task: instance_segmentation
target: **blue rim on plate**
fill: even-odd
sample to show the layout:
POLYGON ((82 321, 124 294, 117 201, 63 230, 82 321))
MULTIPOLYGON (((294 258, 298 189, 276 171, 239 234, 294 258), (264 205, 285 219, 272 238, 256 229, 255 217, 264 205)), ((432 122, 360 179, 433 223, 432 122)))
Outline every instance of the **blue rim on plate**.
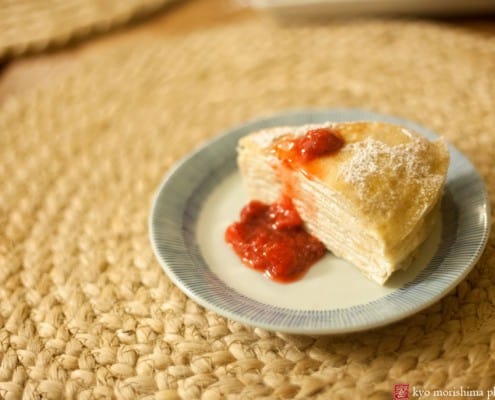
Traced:
POLYGON ((443 225, 441 242, 435 254, 426 267, 411 281, 389 294, 376 300, 346 308, 323 310, 299 310, 268 305, 240 293, 225 284, 209 267, 202 255, 196 235, 197 220, 202 207, 209 195, 220 182, 236 170, 236 148, 239 138, 251 132, 268 127, 284 125, 299 125, 329 121, 382 121, 401 125, 419 133, 431 140, 438 137, 434 133, 415 123, 399 118, 356 109, 333 109, 329 110, 295 110, 252 121, 231 130, 209 142, 177 164, 161 183, 153 203, 149 221, 149 232, 153 250, 162 267, 172 281, 191 298, 203 306, 225 317, 268 330, 304 334, 324 334, 353 332, 382 326, 402 319, 418 312, 438 301, 466 277, 481 255, 488 239, 490 226, 489 200, 482 178, 468 159, 449 144, 451 161, 447 178, 442 215, 443 225))

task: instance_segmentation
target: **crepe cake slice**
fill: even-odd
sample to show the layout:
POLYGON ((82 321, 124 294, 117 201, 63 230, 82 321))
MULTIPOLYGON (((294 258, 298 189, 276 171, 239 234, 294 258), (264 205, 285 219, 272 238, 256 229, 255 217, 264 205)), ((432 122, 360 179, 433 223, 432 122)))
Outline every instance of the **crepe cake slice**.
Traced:
POLYGON ((238 163, 248 197, 267 203, 273 203, 285 195, 291 198, 304 223, 306 230, 323 242, 329 251, 355 265, 365 276, 383 285, 395 270, 405 268, 410 264, 415 250, 427 238, 439 216, 440 203, 449 163, 449 154, 445 142, 440 139, 433 142, 414 132, 400 126, 379 122, 357 122, 337 123, 330 122, 319 125, 310 125, 295 127, 276 127, 252 133, 240 139, 238 146, 238 163), (328 132, 340 140, 340 146, 333 151, 310 159, 302 160, 290 156, 296 145, 316 131, 328 132))

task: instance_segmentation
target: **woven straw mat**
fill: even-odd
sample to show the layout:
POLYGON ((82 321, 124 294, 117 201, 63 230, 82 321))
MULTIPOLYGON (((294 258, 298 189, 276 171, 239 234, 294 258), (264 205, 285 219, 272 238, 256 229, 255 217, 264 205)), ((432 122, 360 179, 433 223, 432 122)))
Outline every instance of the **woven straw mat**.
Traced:
POLYGON ((37 0, 0 0, 0 59, 44 50, 49 47, 55 47, 63 45, 72 40, 88 36, 92 34, 107 31, 114 27, 122 25, 134 19, 148 15, 168 4, 179 0, 37 0))
POLYGON ((314 27, 281 28, 264 21, 216 28, 186 37, 129 42, 106 53, 85 58, 74 75, 29 96, 6 101, 0 111, 0 398, 69 398, 250 399, 305 398, 328 399, 390 399, 396 382, 423 389, 462 388, 490 389, 495 383, 495 241, 492 233, 486 251, 469 277, 437 304, 412 317, 381 329, 348 335, 311 337, 268 332, 230 321, 197 305, 171 283, 153 256, 147 233, 147 220, 154 192, 168 168, 204 141, 245 120, 292 108, 307 107, 361 107, 414 120, 443 135, 475 163, 489 188, 492 210, 495 198, 495 41, 433 23, 368 20, 314 27))

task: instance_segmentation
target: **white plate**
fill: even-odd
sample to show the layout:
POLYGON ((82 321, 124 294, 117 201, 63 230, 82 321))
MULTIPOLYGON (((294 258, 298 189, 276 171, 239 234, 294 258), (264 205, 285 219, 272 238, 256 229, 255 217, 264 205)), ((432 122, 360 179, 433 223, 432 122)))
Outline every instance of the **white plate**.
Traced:
POLYGON ((462 280, 475 264, 486 244, 489 231, 489 203, 482 179, 469 161, 456 148, 450 147, 451 160, 442 207, 442 221, 422 247, 418 258, 409 270, 395 274, 386 286, 382 287, 366 279, 350 264, 329 254, 311 268, 304 278, 292 284, 281 284, 270 281, 261 274, 242 265, 238 258, 224 241, 224 232, 227 226, 239 217, 239 211, 247 201, 235 161, 237 140, 244 135, 265 127, 281 125, 298 125, 328 121, 378 120, 402 125, 433 139, 436 135, 417 124, 398 118, 355 109, 336 110, 305 110, 289 112, 250 122, 230 131, 204 146, 177 165, 166 177, 159 189, 153 204, 150 219, 150 237, 155 254, 170 279, 189 296, 202 305, 226 317, 266 329, 294 333, 321 334, 350 332, 382 326, 414 314, 437 301, 462 280))

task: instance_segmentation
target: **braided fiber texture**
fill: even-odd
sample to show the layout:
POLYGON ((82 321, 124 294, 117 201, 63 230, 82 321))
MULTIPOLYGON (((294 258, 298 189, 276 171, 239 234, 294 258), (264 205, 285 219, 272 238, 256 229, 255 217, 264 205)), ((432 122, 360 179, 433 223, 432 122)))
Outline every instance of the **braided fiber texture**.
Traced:
POLYGON ((42 0, 0 0, 0 60, 29 53, 39 52, 52 47, 59 47, 71 41, 89 36, 96 33, 101 33, 157 11, 164 6, 177 0, 42 0))
POLYGON ((492 232, 486 251, 470 275, 445 298, 423 312, 386 328, 348 335, 311 337, 268 332, 230 321, 198 306, 169 281, 152 254, 147 231, 147 219, 154 190, 172 165, 204 141, 245 120, 292 108, 309 107, 361 107, 414 120, 442 134, 472 160, 488 185, 492 211, 495 207, 495 41, 429 22, 363 20, 316 27, 281 28, 264 21, 217 28, 183 38, 128 42, 107 52, 84 59, 74 75, 26 97, 9 99, 0 109, 0 349, 0 399, 116 398, 199 399, 391 399, 394 383, 405 383, 422 389, 465 388, 489 390, 495 383, 495 240, 492 232))

